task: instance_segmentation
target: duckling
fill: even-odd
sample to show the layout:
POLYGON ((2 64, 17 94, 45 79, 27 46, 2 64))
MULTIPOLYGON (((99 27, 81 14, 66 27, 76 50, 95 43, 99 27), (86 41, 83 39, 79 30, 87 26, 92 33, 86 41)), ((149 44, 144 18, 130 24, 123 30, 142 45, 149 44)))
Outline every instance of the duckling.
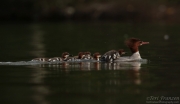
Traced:
POLYGON ((101 55, 99 52, 97 52, 93 54, 93 59, 97 61, 100 61, 101 55))
POLYGON ((47 58, 35 58, 30 61, 37 62, 48 62, 49 59, 47 58))
POLYGON ((112 62, 117 59, 120 58, 121 55, 126 53, 125 52, 123 49, 119 49, 118 51, 116 50, 111 50, 107 52, 102 56, 101 60, 104 61, 108 62, 112 62))
POLYGON ((90 52, 88 51, 83 53, 85 53, 85 55, 84 59, 91 60, 89 59, 93 59, 93 57, 92 57, 90 52))

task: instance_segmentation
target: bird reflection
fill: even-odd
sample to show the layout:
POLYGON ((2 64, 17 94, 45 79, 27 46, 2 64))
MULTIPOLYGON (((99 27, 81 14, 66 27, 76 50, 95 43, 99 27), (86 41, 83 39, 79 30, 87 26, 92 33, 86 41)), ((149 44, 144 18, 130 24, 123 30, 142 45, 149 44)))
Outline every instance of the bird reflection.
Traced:
POLYGON ((139 71, 141 67, 141 64, 145 64, 147 63, 137 62, 115 62, 111 63, 95 62, 88 62, 84 61, 86 62, 64 62, 58 63, 60 62, 54 63, 43 63, 38 65, 41 67, 50 67, 52 69, 56 69, 56 68, 61 70, 62 68, 64 69, 75 70, 73 69, 80 70, 128 70, 128 69, 132 70, 139 71))
MULTIPOLYGON (((140 73, 141 66, 141 62, 119 62, 121 63, 117 62, 119 63, 104 63, 103 68, 107 70, 126 70, 128 73, 128 75, 130 79, 129 81, 126 81, 126 83, 130 83, 132 82, 137 85, 140 85, 141 84, 140 73)), ((108 80, 106 83, 106 84, 113 85, 119 85, 123 82, 119 82, 121 81, 117 79, 110 79, 112 80, 108 80)))
MULTIPOLYGON (((138 94, 142 92, 138 86, 142 84, 141 81, 141 72, 140 74, 141 65, 145 63, 139 62, 119 62, 113 63, 93 62, 64 62, 62 63, 56 63, 40 64, 39 67, 47 70, 43 70, 41 71, 46 73, 47 71, 47 75, 44 75, 41 77, 37 77, 37 79, 33 79, 37 81, 38 81, 38 78, 46 77, 48 75, 57 78, 60 85, 58 91, 65 94, 71 94, 77 91, 78 89, 78 93, 94 93, 99 94, 102 92, 110 94, 117 94, 121 92, 131 94, 133 93, 138 94), (58 76, 53 76, 56 75, 58 76)), ((45 101, 44 97, 51 92, 56 92, 53 83, 51 85, 44 86, 34 89, 38 91, 35 97, 37 101, 45 101), (48 90, 48 86, 49 88, 51 90, 48 90), (44 100, 39 100, 42 98, 44 100), (38 90, 41 89, 43 90, 38 90)), ((36 66, 32 66, 37 68, 39 68, 36 66)), ((54 83, 56 86, 57 84, 58 83, 54 83)))
MULTIPOLYGON (((141 62, 118 62, 110 63, 94 62, 77 62, 75 63, 65 62, 63 63, 45 64, 41 64, 40 67, 48 67, 52 70, 57 70, 70 71, 79 70, 83 71, 100 70, 126 70, 128 73, 128 75, 130 79, 134 84, 139 85, 141 84, 140 74, 141 64, 145 64, 141 62)), ((108 80, 106 83, 110 85, 114 84, 115 85, 120 84, 119 80, 108 80)))

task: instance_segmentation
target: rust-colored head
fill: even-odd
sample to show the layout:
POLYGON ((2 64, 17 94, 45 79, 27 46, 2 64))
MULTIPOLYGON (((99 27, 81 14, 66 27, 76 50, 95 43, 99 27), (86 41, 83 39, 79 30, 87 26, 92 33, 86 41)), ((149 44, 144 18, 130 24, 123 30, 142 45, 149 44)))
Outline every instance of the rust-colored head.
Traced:
POLYGON ((139 39, 135 38, 131 38, 127 40, 126 39, 125 43, 130 49, 132 53, 134 53, 138 51, 139 51, 138 47, 145 44, 149 44, 149 42, 144 42, 139 39))

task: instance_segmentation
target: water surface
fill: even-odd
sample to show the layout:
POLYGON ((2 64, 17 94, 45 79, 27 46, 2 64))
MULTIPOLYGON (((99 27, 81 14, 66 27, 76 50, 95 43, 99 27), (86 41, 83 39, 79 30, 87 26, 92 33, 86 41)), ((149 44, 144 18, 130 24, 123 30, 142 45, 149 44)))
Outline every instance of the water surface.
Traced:
POLYGON ((0 41, 0 62, 5 62, 28 61, 36 57, 48 57, 61 56, 62 52, 67 51, 75 56, 80 51, 100 52, 102 54, 109 50, 122 48, 129 53, 125 55, 130 55, 131 54, 129 50, 124 44, 125 39, 132 37, 136 37, 146 41, 150 41, 149 45, 140 46, 140 52, 143 59, 148 59, 147 63, 134 62, 124 63, 107 63, 89 62, 46 64, 24 65, 0 65, 0 91, 1 93, 0 102, 4 104, 13 104, 11 103, 20 104, 55 104, 59 103, 88 104, 145 104, 149 96, 159 97, 163 96, 172 97, 179 97, 180 93, 179 72, 179 66, 180 62, 179 49, 180 42, 179 33, 179 25, 153 24, 140 24, 107 22, 87 23, 73 23, 70 22, 66 23, 46 23, 24 24, 4 24, 0 26, 0 32, 1 36, 0 41))

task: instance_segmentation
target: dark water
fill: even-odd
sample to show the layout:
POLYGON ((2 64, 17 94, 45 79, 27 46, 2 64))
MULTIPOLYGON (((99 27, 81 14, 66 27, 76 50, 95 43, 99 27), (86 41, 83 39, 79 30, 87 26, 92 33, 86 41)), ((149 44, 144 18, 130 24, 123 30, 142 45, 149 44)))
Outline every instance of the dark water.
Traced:
POLYGON ((1 36, 0 41, 0 62, 28 61, 36 57, 48 57, 61 56, 61 53, 67 51, 75 56, 80 51, 89 51, 93 53, 98 51, 102 54, 111 49, 118 49, 122 48, 129 53, 125 54, 130 56, 130 51, 124 44, 124 40, 130 37, 136 37, 146 41, 150 41, 149 45, 139 47, 142 58, 147 59, 147 63, 134 62, 128 63, 74 63, 52 64, 30 65, 0 65, 0 91, 1 95, 0 100, 1 104, 69 104, 145 104, 150 103, 146 101, 157 101, 164 97, 176 97, 176 100, 165 100, 167 101, 171 101, 175 104, 179 104, 180 90, 179 76, 180 70, 180 57, 179 53, 180 39, 179 32, 180 25, 164 24, 139 24, 123 23, 100 22, 96 23, 53 23, 31 24, 8 24, 0 25, 0 32, 1 36))

